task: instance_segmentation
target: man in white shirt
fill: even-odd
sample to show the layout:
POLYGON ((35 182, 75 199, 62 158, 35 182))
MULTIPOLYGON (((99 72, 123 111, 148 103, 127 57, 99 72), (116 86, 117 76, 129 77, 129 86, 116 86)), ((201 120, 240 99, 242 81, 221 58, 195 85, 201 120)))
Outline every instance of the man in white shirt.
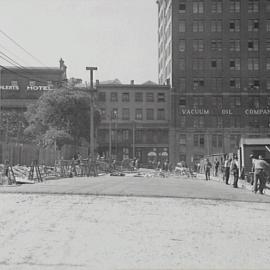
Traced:
POLYGON ((260 154, 258 159, 253 158, 252 161, 254 169, 254 191, 256 194, 259 188, 259 190, 260 194, 263 194, 263 191, 265 187, 266 181, 267 173, 269 173, 270 165, 264 160, 263 159, 261 155, 260 154), (259 183, 259 187, 258 186, 259 183))
POLYGON ((233 185, 234 188, 238 188, 239 171, 239 167, 238 158, 239 157, 235 156, 234 155, 233 160, 231 163, 230 169, 234 176, 234 180, 233 185))
POLYGON ((229 185, 230 169, 231 161, 231 157, 230 160, 228 156, 226 156, 225 163, 224 162, 225 176, 225 182, 228 186, 229 185))

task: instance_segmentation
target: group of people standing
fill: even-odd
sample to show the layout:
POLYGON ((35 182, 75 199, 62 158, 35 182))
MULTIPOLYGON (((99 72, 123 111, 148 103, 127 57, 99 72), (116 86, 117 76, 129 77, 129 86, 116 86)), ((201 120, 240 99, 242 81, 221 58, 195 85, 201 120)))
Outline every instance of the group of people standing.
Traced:
MULTIPOLYGON (((206 160, 204 168, 206 180, 210 180, 210 173, 212 166, 214 170, 214 176, 218 176, 219 168, 221 164, 221 171, 223 174, 223 180, 227 186, 229 184, 230 176, 233 175, 233 187, 238 189, 238 182, 240 174, 240 167, 237 155, 233 155, 233 157, 226 156, 223 165, 216 159, 213 165, 207 158, 206 160)), ((250 157, 252 161, 252 179, 251 183, 253 186, 253 190, 256 194, 259 191, 260 194, 262 194, 266 184, 266 181, 270 171, 270 165, 265 161, 260 154, 256 159, 252 154, 250 157)))

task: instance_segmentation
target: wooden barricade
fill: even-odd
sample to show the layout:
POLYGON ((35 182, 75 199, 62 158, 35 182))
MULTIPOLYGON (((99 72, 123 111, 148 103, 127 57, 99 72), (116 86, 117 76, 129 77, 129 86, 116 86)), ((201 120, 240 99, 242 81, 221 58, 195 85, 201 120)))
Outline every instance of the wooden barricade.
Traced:
POLYGON ((43 182, 43 181, 40 171, 39 167, 38 162, 37 160, 34 160, 31 165, 28 177, 29 180, 34 180, 38 182, 43 182))
POLYGON ((8 179, 8 185, 16 184, 16 180, 14 172, 12 167, 10 163, 9 164, 9 160, 7 160, 5 161, 4 170, 4 177, 5 175, 8 179))
POLYGON ((97 176, 100 174, 104 174, 110 172, 109 163, 103 160, 93 160, 90 158, 91 159, 70 160, 57 160, 55 163, 55 172, 59 174, 62 177, 70 177, 77 176, 82 177, 97 176))

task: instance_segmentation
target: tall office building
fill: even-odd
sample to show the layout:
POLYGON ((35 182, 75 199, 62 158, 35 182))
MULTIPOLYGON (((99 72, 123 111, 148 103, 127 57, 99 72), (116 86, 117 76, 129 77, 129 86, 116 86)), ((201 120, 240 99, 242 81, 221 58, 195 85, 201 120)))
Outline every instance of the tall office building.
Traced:
POLYGON ((159 83, 163 84, 170 80, 172 87, 172 107, 170 137, 170 159, 174 161, 184 160, 189 164, 197 161, 205 154, 236 152, 240 136, 270 136, 270 0, 158 0, 159 70, 159 83))

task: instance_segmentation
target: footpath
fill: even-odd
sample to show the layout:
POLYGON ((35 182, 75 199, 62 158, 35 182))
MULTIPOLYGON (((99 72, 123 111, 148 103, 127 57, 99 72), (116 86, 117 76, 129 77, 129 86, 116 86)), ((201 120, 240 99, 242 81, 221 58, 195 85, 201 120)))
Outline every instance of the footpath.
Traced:
MULTIPOLYGON (((238 182, 238 188, 249 190, 251 193, 253 189, 253 186, 245 180, 239 179, 238 182)), ((224 182, 223 177, 221 173, 219 176, 216 176, 210 175, 210 181, 214 181, 219 182, 225 185, 225 180, 224 182)), ((265 189, 264 190, 264 194, 270 196, 270 185, 268 184, 267 184, 265 189)), ((203 174, 197 174, 197 177, 202 180, 205 180, 205 175, 203 174)), ((229 181, 229 183, 233 189, 233 175, 231 175, 229 181)))

